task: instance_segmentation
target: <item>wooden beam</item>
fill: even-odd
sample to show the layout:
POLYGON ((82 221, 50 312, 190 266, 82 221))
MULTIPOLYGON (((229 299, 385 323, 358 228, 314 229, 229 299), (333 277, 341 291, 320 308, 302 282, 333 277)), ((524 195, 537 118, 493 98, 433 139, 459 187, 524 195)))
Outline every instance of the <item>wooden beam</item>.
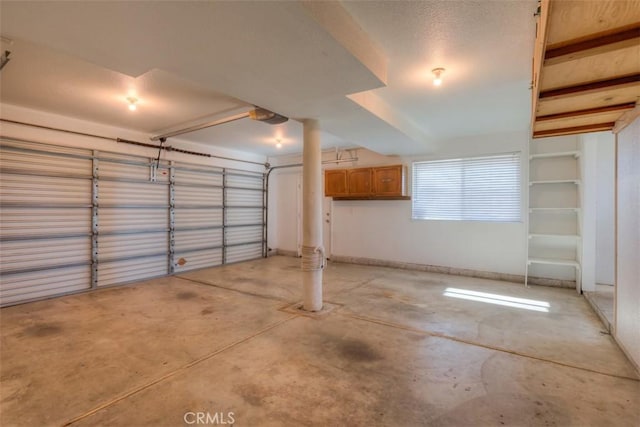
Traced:
POLYGON ((610 130, 615 126, 615 122, 610 122, 606 123, 594 124, 587 125, 564 128, 552 129, 534 132, 533 138, 547 137, 552 136, 566 135, 577 134, 610 130))
POLYGON ((588 91, 571 96, 543 99, 539 101, 536 115, 539 116, 562 113, 590 108, 606 107, 608 106, 636 102, 640 99, 640 84, 635 83, 631 88, 627 85, 619 86, 600 91, 588 91))
POLYGON ((567 118, 563 118, 555 120, 543 121, 536 122, 534 132, 564 128, 568 128, 594 124, 614 122, 620 118, 621 113, 615 110, 614 112, 602 113, 595 115, 589 115, 567 118))
POLYGON ((549 16, 551 4, 550 0, 540 0, 536 23, 536 36, 534 44, 534 51, 532 63, 532 111, 530 124, 532 130, 535 122, 535 114, 538 105, 540 89, 540 77, 544 60, 544 55, 547 41, 549 16))
POLYGON ((536 122, 560 119, 565 118, 572 118, 580 116, 612 112, 619 111, 621 112, 633 109, 636 105, 635 101, 630 103, 627 103, 609 106, 585 109, 581 110, 572 111, 561 113, 551 114, 543 116, 536 117, 536 122))
POLYGON ((552 0, 553 9, 549 24, 550 30, 548 41, 548 46, 558 46, 572 40, 591 37, 600 34, 611 33, 623 28, 631 26, 640 22, 640 2, 636 0, 596 0, 576 1, 552 0))
POLYGON ((637 23, 630 27, 622 28, 612 33, 600 34, 589 37, 572 40, 565 43, 558 47, 548 46, 545 55, 545 66, 553 65, 559 63, 599 54, 636 45, 640 42, 640 23, 637 23))
POLYGON ((571 96, 585 92, 592 91, 604 90, 618 86, 634 84, 640 82, 640 73, 635 73, 635 74, 587 83, 540 92, 539 99, 551 98, 555 98, 567 96, 571 96))
POLYGON ((640 106, 636 106, 633 110, 628 111, 621 116, 615 123, 613 130, 613 132, 617 134, 625 128, 640 116, 640 106))

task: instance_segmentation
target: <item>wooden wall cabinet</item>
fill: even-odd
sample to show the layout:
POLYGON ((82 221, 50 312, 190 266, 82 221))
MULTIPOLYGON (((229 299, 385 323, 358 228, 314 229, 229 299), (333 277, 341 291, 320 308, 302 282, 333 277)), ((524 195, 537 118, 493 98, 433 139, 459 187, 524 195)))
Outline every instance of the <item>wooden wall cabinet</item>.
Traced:
POLYGON ((404 196, 404 175, 403 171, 404 169, 402 165, 395 165, 393 166, 372 168, 373 180, 374 187, 373 190, 374 194, 381 196, 404 196))
POLYGON ((351 169, 347 170, 348 184, 348 196, 356 196, 365 197, 371 195, 372 191, 372 187, 371 182, 372 172, 371 168, 360 168, 356 169, 351 169))
POLYGON ((347 169, 336 169, 332 170, 325 170, 325 196, 329 197, 333 197, 348 196, 347 175, 347 169))
POLYGON ((341 200, 406 200, 410 198, 405 195, 405 169, 403 165, 393 165, 389 166, 348 169, 334 169, 325 171, 325 196, 341 200))

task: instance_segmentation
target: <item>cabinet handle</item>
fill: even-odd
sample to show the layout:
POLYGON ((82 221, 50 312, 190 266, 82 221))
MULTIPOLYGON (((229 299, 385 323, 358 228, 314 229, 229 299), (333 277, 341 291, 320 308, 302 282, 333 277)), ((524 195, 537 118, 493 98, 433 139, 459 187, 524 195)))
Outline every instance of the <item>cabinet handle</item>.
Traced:
POLYGON ((390 178, 384 178, 386 179, 381 179, 381 182, 384 183, 392 182, 394 180, 390 178))

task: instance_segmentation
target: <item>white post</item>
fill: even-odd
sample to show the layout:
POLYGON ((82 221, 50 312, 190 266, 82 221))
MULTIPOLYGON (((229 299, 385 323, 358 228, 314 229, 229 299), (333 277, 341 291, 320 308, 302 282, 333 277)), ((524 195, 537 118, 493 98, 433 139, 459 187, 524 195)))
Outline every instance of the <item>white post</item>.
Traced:
POLYGON ((304 143, 303 150, 303 236, 302 259, 303 281, 303 309, 307 311, 320 311, 323 305, 322 296, 322 286, 324 255, 322 244, 322 184, 320 132, 317 120, 308 119, 303 122, 304 143))

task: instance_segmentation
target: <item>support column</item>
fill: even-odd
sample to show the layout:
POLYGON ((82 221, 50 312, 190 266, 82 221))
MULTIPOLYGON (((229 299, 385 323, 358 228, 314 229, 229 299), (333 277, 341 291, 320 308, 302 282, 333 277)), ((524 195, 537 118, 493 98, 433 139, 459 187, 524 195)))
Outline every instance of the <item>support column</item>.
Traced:
POLYGON ((322 232, 322 184, 320 131, 317 120, 308 119, 303 122, 304 143, 303 150, 303 219, 302 223, 303 231, 302 263, 303 277, 303 309, 307 311, 320 311, 323 305, 322 296, 322 285, 324 261, 324 254, 322 232))

